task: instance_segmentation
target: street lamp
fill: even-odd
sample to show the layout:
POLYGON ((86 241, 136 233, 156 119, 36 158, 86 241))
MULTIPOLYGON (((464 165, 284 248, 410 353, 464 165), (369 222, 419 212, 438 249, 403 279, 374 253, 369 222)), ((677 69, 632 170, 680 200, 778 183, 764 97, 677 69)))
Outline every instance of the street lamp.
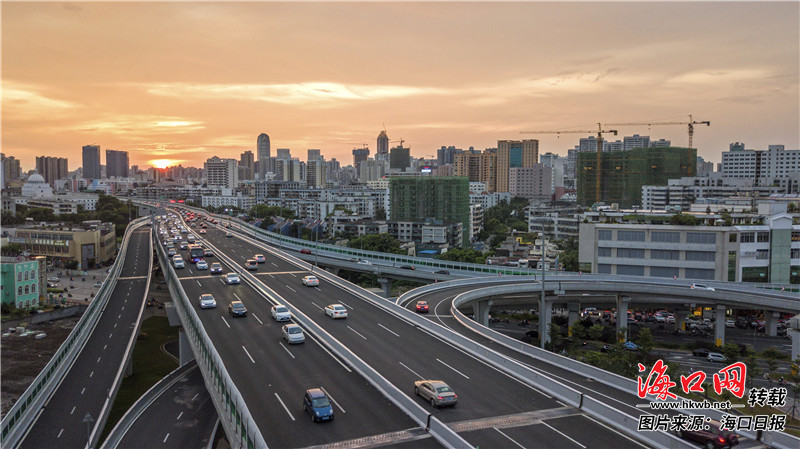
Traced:
MULTIPOLYGON (((541 259, 542 269, 541 286, 542 284, 541 298, 541 302, 539 314, 540 323, 544 322, 546 304, 545 283, 545 269, 546 245, 544 229, 540 234, 542 242, 542 255, 541 259)), ((545 346, 545 333, 547 330, 547 323, 539 326, 540 328, 540 344, 543 349, 545 346)))

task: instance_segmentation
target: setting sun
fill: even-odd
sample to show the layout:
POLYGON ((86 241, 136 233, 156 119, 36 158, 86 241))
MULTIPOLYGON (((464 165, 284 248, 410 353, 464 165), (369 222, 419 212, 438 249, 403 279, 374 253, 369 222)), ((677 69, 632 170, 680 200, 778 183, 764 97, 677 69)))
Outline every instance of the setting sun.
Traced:
POLYGON ((168 167, 177 165, 181 161, 169 159, 158 159, 156 160, 152 160, 148 161, 151 165, 157 168, 163 169, 168 167))

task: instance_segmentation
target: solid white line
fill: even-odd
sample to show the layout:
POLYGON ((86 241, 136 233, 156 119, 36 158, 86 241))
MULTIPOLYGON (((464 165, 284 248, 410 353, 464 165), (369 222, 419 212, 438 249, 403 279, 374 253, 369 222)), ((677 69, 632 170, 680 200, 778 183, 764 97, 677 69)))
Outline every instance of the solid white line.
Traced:
POLYGON ((347 304, 341 301, 338 302, 343 305, 352 310, 354 310, 354 308, 347 304))
POLYGON ((295 290, 287 285, 286 286, 287 288, 296 293, 296 290, 295 290))
POLYGON ((646 447, 646 446, 622 433, 611 427, 589 416, 584 414, 583 416, 600 425, 607 428, 617 434, 635 443, 641 447, 646 447))
POLYGON ((223 321, 224 321, 228 328, 230 328, 231 327, 227 321, 228 320, 225 320, 224 316, 220 316, 223 321))
POLYGON ((253 313, 250 314, 259 322, 259 323, 263 325, 264 323, 253 313))
POLYGON ((367 340, 367 338, 358 332, 353 329, 353 328, 348 325, 347 327, 353 332, 357 335, 364 339, 365 340, 367 340))
POLYGON ((379 323, 378 325, 384 329, 397 337, 399 337, 399 334, 396 333, 379 323))
POLYGON ((60 438, 64 430, 64 428, 61 428, 60 432, 58 434, 57 438, 60 438))
POLYGON ((294 359, 295 359, 295 356, 290 352, 286 346, 284 346, 283 342, 281 342, 279 343, 288 354, 294 359))
POLYGON ((255 361, 247 350, 243 345, 242 347, 243 349, 249 358, 250 358, 251 362, 255 364, 255 361))
POLYGON ((444 362, 437 358, 436 360, 440 363, 444 365, 457 373, 461 375, 467 379, 469 379, 469 377, 444 362))
POLYGON ((425 378, 414 371, 402 362, 398 362, 399 364, 408 370, 421 379, 423 379, 425 378))
POLYGON ((520 444, 509 436, 497 428, 495 427, 491 427, 495 430, 512 442, 521 448, 526 449, 525 446, 524 446, 520 444))
POLYGON ((342 413, 346 413, 346 412, 341 406, 324 387, 320 387, 320 388, 328 397, 340 410, 342 413))
POLYGON ((167 440, 170 434, 171 433, 167 433, 163 441, 161 442, 164 443, 167 441, 167 440))
POLYGON ((573 442, 582 448, 586 449, 586 446, 580 443, 567 435, 551 426, 542 420, 541 423, 545 426, 558 433, 569 440, 573 442))
POLYGON ((293 421, 295 421, 295 419, 280 397, 277 393, 273 393, 284 408, 289 416, 292 420, 293 421))
POLYGON ((76 406, 74 406, 71 411, 70 414, 74 414, 74 412, 76 408, 76 406))
POLYGON ((233 294, 238 300, 243 302, 239 296, 235 293, 233 294))
POLYGON ((185 412, 181 412, 176 419, 177 420, 179 420, 183 414, 185 412))

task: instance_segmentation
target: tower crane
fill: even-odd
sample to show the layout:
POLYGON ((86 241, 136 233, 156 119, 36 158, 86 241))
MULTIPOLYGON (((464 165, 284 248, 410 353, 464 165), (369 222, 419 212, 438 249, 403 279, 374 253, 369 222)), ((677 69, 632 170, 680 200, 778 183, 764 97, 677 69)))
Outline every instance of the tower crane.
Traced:
POLYGON ((551 130, 547 131, 523 131, 519 134, 558 134, 556 135, 571 133, 590 134, 596 132, 597 136, 596 182, 596 202, 600 202, 602 198, 601 194, 602 182, 603 178, 602 173, 602 165, 601 154, 603 146, 603 133, 613 133, 613 135, 617 135, 617 130, 608 129, 604 130, 601 123, 597 123, 598 127, 597 131, 585 130, 578 130, 556 131, 551 130))
POLYGON ((401 147, 403 146, 404 140, 405 139, 401 138, 398 140, 392 140, 388 142, 390 143, 394 143, 399 142, 401 147))
POLYGON ((710 126, 710 121, 697 121, 693 119, 692 115, 689 115, 689 122, 645 122, 627 123, 623 123, 605 124, 608 126, 628 126, 645 125, 649 126, 658 125, 688 125, 688 147, 693 149, 693 141, 694 125, 703 125, 710 126))

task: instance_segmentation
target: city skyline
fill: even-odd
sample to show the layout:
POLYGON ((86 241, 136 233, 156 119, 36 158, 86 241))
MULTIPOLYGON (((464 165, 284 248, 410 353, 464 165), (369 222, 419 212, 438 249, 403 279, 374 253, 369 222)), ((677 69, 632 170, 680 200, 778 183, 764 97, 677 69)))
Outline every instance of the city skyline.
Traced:
MULTIPOLYGON (((503 140, 539 139, 539 153, 566 154, 584 135, 521 135, 522 130, 595 130, 598 123, 686 121, 691 113, 696 120, 711 120, 711 126, 698 128, 693 139, 699 155, 716 163, 731 142, 744 142, 748 148, 766 149, 771 143, 800 148, 798 93, 800 38, 797 2, 665 3, 323 3, 73 3, 67 4, 2 2, 2 152, 19 158, 25 170, 35 167, 34 157, 46 155, 69 158, 73 170, 79 166, 83 145, 129 152, 131 165, 152 166, 157 159, 199 168, 211 156, 238 159, 242 151, 255 151, 258 134, 268 133, 273 148, 290 148, 296 156, 318 147, 326 158, 352 163, 352 149, 367 144, 374 156, 377 136, 385 127, 393 148, 402 138, 414 157, 432 157, 441 146, 483 149, 503 140)), ((670 140, 674 146, 687 146, 686 126, 647 126, 615 127, 621 136, 637 134, 670 140)))

